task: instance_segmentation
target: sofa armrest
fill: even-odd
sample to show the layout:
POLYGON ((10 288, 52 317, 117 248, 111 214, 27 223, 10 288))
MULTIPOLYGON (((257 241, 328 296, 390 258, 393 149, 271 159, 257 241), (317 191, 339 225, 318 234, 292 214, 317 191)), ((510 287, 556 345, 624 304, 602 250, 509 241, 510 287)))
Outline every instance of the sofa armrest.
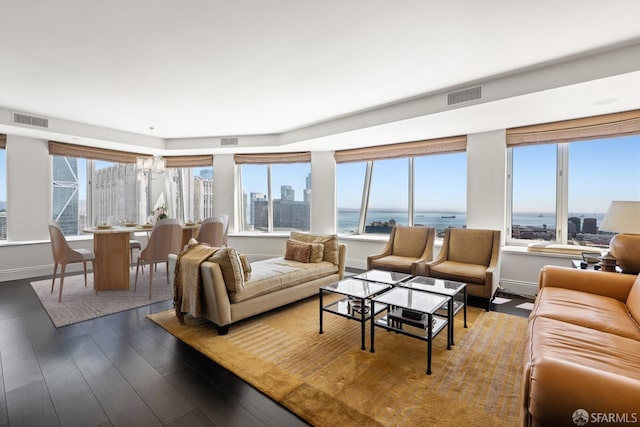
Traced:
POLYGON ((201 264, 201 271, 203 291, 203 308, 205 316, 214 323, 219 326, 224 326, 233 322, 231 314, 231 305, 222 273, 219 264, 212 262, 206 261, 201 264))
POLYGON ((539 287, 556 287, 580 291, 613 298, 623 302, 626 302, 629 293, 636 279, 635 275, 589 270, 583 270, 565 267, 551 266, 545 266, 540 270, 539 283, 539 287))

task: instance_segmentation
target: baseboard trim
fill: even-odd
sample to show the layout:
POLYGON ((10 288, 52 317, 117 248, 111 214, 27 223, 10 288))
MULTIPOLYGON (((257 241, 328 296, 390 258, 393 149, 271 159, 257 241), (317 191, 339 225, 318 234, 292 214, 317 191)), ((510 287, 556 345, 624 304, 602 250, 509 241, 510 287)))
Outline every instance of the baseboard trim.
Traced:
POLYGON ((529 282, 512 280, 500 280, 500 287, 506 292, 512 293, 514 294, 532 298, 536 296, 538 291, 538 284, 529 282))

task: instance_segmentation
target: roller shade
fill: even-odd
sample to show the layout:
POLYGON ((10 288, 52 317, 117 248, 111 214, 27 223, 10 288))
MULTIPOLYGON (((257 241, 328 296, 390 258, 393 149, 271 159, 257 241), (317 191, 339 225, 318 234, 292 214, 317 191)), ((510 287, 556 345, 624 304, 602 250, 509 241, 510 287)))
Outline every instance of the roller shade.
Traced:
POLYGON ((448 153, 462 152, 466 151, 467 140, 467 136, 455 136, 451 137, 401 143, 370 147, 336 151, 334 155, 336 162, 339 163, 376 160, 428 155, 448 153))
POLYGON ((257 154, 234 154, 234 160, 236 164, 264 164, 287 163, 296 163, 311 162, 311 152, 295 152, 293 153, 279 153, 257 154))
POLYGON ((507 129, 506 134, 507 147, 512 147, 537 144, 556 143, 633 135, 640 133, 640 110, 634 110, 625 112, 568 120, 522 127, 507 129))
POLYGON ((164 157, 165 161, 165 166, 168 168, 180 168, 203 167, 213 167, 213 155, 194 155, 192 156, 170 156, 164 157))
POLYGON ((128 152, 76 145, 52 141, 49 141, 49 155, 83 158, 85 159, 100 160, 121 163, 136 163, 136 159, 142 157, 150 157, 152 156, 136 153, 128 152))
POLYGON ((0 149, 2 149, 6 148, 6 135, 2 134, 0 134, 0 149))

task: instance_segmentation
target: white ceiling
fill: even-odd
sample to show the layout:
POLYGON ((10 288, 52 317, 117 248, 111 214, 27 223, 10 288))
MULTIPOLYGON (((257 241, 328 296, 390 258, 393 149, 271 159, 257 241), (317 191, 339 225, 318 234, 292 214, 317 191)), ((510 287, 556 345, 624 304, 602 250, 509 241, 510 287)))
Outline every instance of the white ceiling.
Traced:
POLYGON ((169 140, 173 148, 209 146, 206 137, 244 135, 278 135, 262 145, 303 148, 331 145, 337 147, 388 142, 390 138, 418 138, 489 130, 522 124, 640 107, 640 68, 635 57, 610 71, 602 61, 587 63, 571 76, 567 67, 549 78, 544 71, 557 65, 640 44, 640 3, 636 0, 605 2, 598 0, 481 1, 373 0, 110 0, 0 0, 0 108, 169 140), (480 83, 488 98, 469 107, 451 110, 428 104, 431 95, 480 83), (503 90, 490 91, 492 80, 511 90, 503 90), (509 86, 509 76, 520 77, 509 86), (549 82, 536 88, 537 80, 549 82))

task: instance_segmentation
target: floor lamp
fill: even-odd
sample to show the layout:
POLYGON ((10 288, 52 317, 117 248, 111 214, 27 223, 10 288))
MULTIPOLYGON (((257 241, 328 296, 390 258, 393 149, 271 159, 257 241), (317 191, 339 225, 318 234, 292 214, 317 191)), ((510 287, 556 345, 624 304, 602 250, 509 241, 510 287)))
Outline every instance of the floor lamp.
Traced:
POLYGON ((599 229, 601 231, 606 231, 618 233, 611 239, 609 252, 616 260, 618 266, 622 269, 623 273, 636 274, 640 273, 640 201, 613 201, 608 210, 599 229))

